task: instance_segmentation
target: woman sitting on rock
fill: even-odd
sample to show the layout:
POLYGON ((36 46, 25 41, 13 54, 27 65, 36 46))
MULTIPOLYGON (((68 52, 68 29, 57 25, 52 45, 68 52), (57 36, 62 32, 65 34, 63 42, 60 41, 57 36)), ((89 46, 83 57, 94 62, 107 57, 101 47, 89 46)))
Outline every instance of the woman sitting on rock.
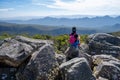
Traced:
POLYGON ((80 41, 79 40, 80 38, 76 32, 76 27, 73 27, 72 30, 72 34, 71 32, 69 40, 70 46, 72 46, 76 48, 78 48, 80 45, 80 41))
POLYGON ((70 46, 66 51, 65 53, 66 55, 66 59, 67 61, 73 58, 78 57, 79 57, 79 49, 80 43, 79 38, 77 33, 76 35, 76 28, 74 26, 72 29, 72 34, 71 32, 69 40, 70 46))

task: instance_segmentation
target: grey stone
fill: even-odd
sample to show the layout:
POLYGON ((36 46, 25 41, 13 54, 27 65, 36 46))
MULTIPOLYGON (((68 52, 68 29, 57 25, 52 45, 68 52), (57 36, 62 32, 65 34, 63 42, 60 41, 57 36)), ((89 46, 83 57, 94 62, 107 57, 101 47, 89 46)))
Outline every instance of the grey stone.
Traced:
POLYGON ((72 59, 60 65, 61 75, 61 79, 58 80, 95 80, 95 78, 92 74, 92 72, 90 68, 86 59, 84 58, 76 58, 72 59))
POLYGON ((17 77, 17 80, 54 80, 57 75, 59 69, 57 61, 55 57, 55 53, 53 47, 49 45, 45 44, 47 45, 42 46, 39 50, 32 54, 32 56, 29 62, 22 73, 19 73, 19 71, 16 75, 17 77))
POLYGON ((120 56, 119 52, 120 54, 120 38, 118 37, 113 36, 109 34, 103 33, 95 33, 97 34, 93 34, 88 37, 88 41, 89 49, 90 50, 89 54, 93 55, 100 54, 104 54, 111 55, 117 58, 119 58, 120 56))
POLYGON ((29 44, 30 45, 34 48, 36 49, 37 48, 41 47, 46 44, 51 44, 52 46, 53 42, 54 41, 48 40, 43 40, 37 39, 33 39, 21 36, 17 36, 14 38, 18 41, 29 44))
POLYGON ((14 39, 11 39, 3 43, 0 47, 0 62, 5 63, 11 66, 18 67, 26 58, 32 54, 33 48, 29 45, 25 43, 22 43, 14 39))
POLYGON ((120 60, 119 60, 115 58, 110 55, 96 55, 94 56, 93 57, 93 63, 97 66, 94 66, 94 73, 96 77, 97 79, 98 77, 98 80, 99 80, 99 76, 100 77, 102 77, 109 80, 119 80, 120 78, 120 60))
POLYGON ((7 67, 3 67, 5 68, 0 68, 0 80, 16 80, 15 74, 17 70, 16 68, 12 68, 11 66, 11 68, 7 67))
POLYGON ((39 40, 28 38, 22 36, 18 36, 16 37, 12 39, 13 38, 8 38, 4 40, 3 41, 0 47, 0 62, 7 64, 11 66, 17 67, 25 60, 37 50, 41 47, 46 44, 51 44, 49 45, 53 44, 53 42, 48 40, 39 40))
POLYGON ((55 56, 59 65, 65 62, 66 62, 66 56, 63 54, 57 54, 56 52, 55 56))
POLYGON ((117 64, 116 62, 120 63, 120 60, 119 60, 115 58, 110 55, 107 55, 104 54, 100 55, 96 55, 92 57, 94 64, 98 64, 97 65, 102 62, 104 61, 105 62, 109 62, 114 63, 115 62, 117 64))
MULTIPOLYGON (((89 63, 90 67, 92 64, 92 59, 91 54, 90 56, 87 52, 86 54, 86 50, 85 52, 82 48, 77 48, 71 47, 67 49, 65 53, 66 55, 66 60, 68 61, 69 60, 77 57, 82 58, 82 57, 86 58, 86 59, 89 63)), ((83 48, 84 48, 84 47, 83 46, 83 48)))
POLYGON ((70 48, 69 46, 65 52, 67 62, 69 60, 80 56, 79 53, 80 49, 79 51, 79 48, 76 48, 71 46, 70 48))
MULTIPOLYGON (((0 46, 0 80, 3 78, 5 78, 5 80, 16 80, 16 76, 14 75, 18 75, 23 72, 30 60, 32 55, 38 51, 39 49, 45 45, 52 45, 53 43, 52 41, 46 40, 39 40, 28 38, 22 36, 18 36, 13 38, 8 38, 1 41, 0 46), (2 75, 2 74, 6 74, 6 75, 2 75), (18 74, 15 73, 17 72, 18 74), (7 75, 7 77, 5 76, 7 75), (16 70, 13 70, 14 69, 16 70)), ((34 68, 36 68, 35 66, 34 68)), ((24 80, 23 78, 22 80, 24 80)))
POLYGON ((120 80, 120 68, 119 68, 116 66, 108 62, 102 62, 99 66, 95 67, 97 68, 97 72, 96 76, 97 78, 100 77, 107 78, 105 79, 112 80, 120 80))
POLYGON ((100 77, 96 80, 108 80, 108 79, 101 77, 100 77))
POLYGON ((81 43, 80 46, 81 50, 87 53, 89 52, 89 46, 87 44, 83 43, 81 43))

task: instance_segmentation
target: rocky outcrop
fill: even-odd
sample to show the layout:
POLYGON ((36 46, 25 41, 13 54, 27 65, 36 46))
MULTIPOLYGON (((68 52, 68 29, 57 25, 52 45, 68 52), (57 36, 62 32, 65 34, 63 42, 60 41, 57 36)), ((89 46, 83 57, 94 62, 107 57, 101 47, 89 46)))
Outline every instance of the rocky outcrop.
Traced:
POLYGON ((113 36, 109 34, 103 33, 96 33, 98 34, 93 34, 88 37, 88 41, 89 49, 89 51, 90 49, 89 54, 93 55, 100 54, 104 54, 111 55, 117 58, 120 58, 120 53, 119 55, 120 51, 120 38, 118 37, 113 36))
POLYGON ((54 80, 57 75, 59 68, 58 69, 58 64, 55 58, 55 53, 53 48, 51 47, 53 46, 47 45, 43 46, 39 49, 39 50, 34 53, 33 54, 29 62, 25 68, 22 73, 19 73, 18 71, 17 75, 17 79, 20 80, 54 80))
POLYGON ((2 41, 0 41, 0 80, 120 80, 120 38, 107 34, 103 33, 99 33, 91 35, 90 35, 88 39, 88 44, 81 44, 79 49, 71 47, 66 50, 65 54, 57 54, 52 46, 53 42, 49 40, 39 40, 28 38, 22 36, 18 36, 13 38, 9 38, 2 41))
POLYGON ((3 80, 7 80, 11 79, 16 80, 16 76, 17 76, 17 80, 21 80, 25 79, 26 80, 30 80, 29 78, 31 74, 31 79, 34 80, 36 80, 42 78, 48 80, 53 79, 57 73, 58 69, 58 65, 57 61, 55 57, 55 53, 53 48, 52 48, 51 44, 53 44, 52 41, 46 40, 38 40, 27 38, 22 36, 18 36, 14 38, 4 39, 6 40, 1 41, 0 52, 0 79, 3 80), (20 75, 22 74, 23 76, 20 75), (30 71, 31 69, 31 73, 30 71))
POLYGON ((96 67, 97 69, 96 77, 98 78, 100 76, 106 78, 110 80, 120 80, 120 68, 119 68, 116 66, 110 63, 106 62, 102 62, 101 65, 100 65, 96 67))
POLYGON ((92 72, 90 68, 86 59, 84 58, 76 58, 72 59, 60 65, 61 77, 59 80, 95 80, 94 75, 93 77, 92 72))
POLYGON ((49 44, 48 43, 50 44, 50 42, 43 40, 36 40, 20 36, 18 36, 14 39, 10 39, 10 38, 3 41, 0 47, 0 62, 5 63, 12 66, 17 67, 23 62, 32 54, 33 54, 33 52, 37 50, 39 48, 45 44, 49 44))
MULTIPOLYGON (((66 57, 67 62, 68 61, 74 58, 79 57, 77 58, 82 58, 82 57, 86 58, 86 59, 89 63, 90 67, 92 64, 92 59, 91 55, 87 54, 86 51, 86 46, 83 46, 79 48, 69 47, 66 51, 65 53, 66 57)), ((87 48, 88 48, 88 47, 87 46, 87 48)))
POLYGON ((94 73, 97 79, 98 78, 99 79, 101 77, 105 78, 109 80, 119 80, 120 78, 120 60, 117 59, 109 55, 110 56, 106 55, 95 55, 94 57, 93 55, 94 66, 95 64, 94 69, 94 73))
POLYGON ((29 45, 25 43, 20 42, 14 39, 12 39, 8 40, 4 41, 4 42, 0 47, 0 61, 1 63, 5 63, 12 66, 17 67, 29 56, 32 54, 33 48, 29 45))
POLYGON ((70 48, 69 46, 65 52, 66 58, 67 61, 74 58, 79 57, 80 57, 80 52, 78 51, 81 51, 77 48, 71 46, 70 48))

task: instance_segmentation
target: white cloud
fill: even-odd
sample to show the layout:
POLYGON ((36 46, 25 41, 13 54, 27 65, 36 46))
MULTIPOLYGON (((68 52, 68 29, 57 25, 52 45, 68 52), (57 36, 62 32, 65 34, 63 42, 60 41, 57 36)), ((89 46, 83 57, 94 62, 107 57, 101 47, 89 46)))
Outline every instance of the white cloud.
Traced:
POLYGON ((8 11, 12 11, 16 9, 12 8, 0 8, 0 12, 8 11))
POLYGON ((46 4, 40 3, 31 3, 34 5, 43 6, 48 6, 46 4))
POLYGON ((73 11, 79 13, 86 13, 90 14, 88 13, 93 14, 94 13, 95 14, 99 14, 106 13, 106 14, 110 12, 112 13, 110 14, 114 13, 118 13, 118 11, 120 15, 120 0, 77 0, 69 1, 65 2, 64 0, 54 0, 54 3, 50 4, 38 4, 44 6, 45 6, 49 8, 58 9, 67 10, 72 12, 73 11))

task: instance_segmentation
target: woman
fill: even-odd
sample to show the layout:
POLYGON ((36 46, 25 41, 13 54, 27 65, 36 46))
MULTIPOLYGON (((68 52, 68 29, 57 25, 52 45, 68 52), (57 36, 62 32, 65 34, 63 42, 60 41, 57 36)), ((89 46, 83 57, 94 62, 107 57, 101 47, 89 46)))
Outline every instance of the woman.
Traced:
POLYGON ((76 32, 76 27, 73 27, 72 29, 72 33, 70 35, 70 39, 69 40, 70 46, 72 46, 76 48, 78 48, 79 44, 80 46, 80 41, 79 40, 80 38, 76 32))

